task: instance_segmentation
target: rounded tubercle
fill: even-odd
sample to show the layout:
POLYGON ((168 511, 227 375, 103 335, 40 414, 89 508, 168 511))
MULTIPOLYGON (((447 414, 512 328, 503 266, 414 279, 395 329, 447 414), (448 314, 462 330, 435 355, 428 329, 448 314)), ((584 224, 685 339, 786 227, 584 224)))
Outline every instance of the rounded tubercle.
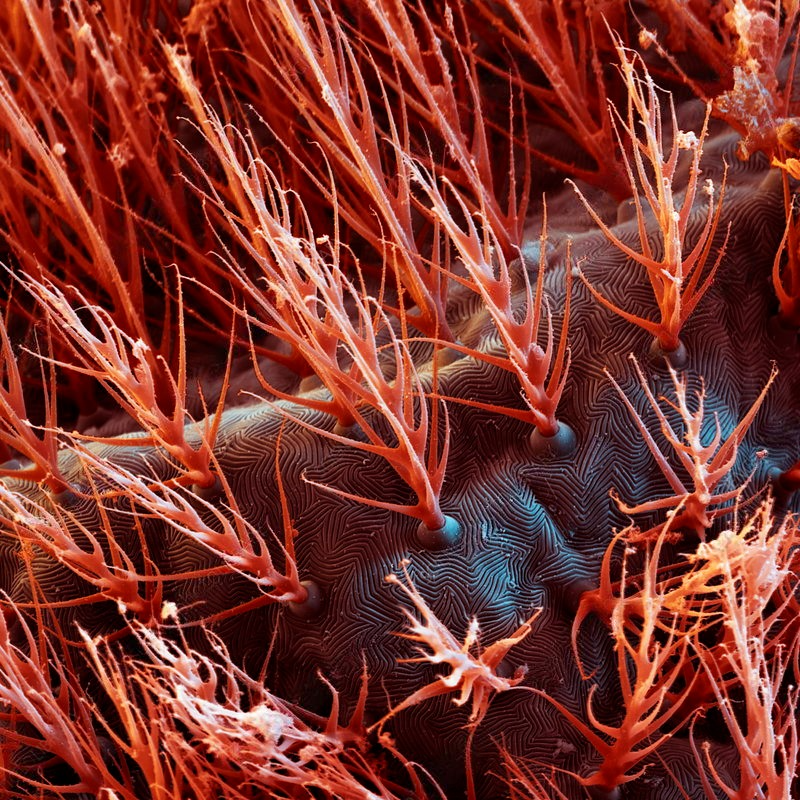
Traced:
POLYGON ((447 346, 437 350, 435 355, 436 365, 439 368, 443 368, 466 357, 466 353, 461 350, 447 346))
POLYGON ((593 800, 619 800, 621 793, 618 786, 612 787, 607 787, 599 785, 592 785, 586 787, 590 798, 593 800))
POLYGON ((206 484, 202 483, 195 483, 191 485, 191 490, 196 496, 205 501, 212 501, 223 494, 223 488, 222 483, 218 475, 214 474, 213 480, 206 484))
POLYGON ((50 490, 50 497, 52 501, 63 508, 69 508, 78 504, 82 500, 82 495, 78 488, 65 483, 50 490))
POLYGON ((362 427, 356 420, 352 419, 345 421, 338 419, 333 428, 333 433, 344 438, 360 441, 367 441, 367 437, 364 432, 362 427))
POLYGON ((310 620, 316 618, 322 611, 324 607, 324 595, 318 584, 312 580, 304 580, 300 584, 306 591, 306 598, 302 601, 288 601, 287 606, 288 610, 296 617, 303 620, 310 620))
POLYGON ((577 449, 577 438, 572 428, 563 422, 558 422, 555 433, 548 435, 542 434, 538 428, 531 434, 530 441, 531 447, 535 455, 544 458, 562 458, 570 455, 577 449))
POLYGON ((431 528, 422 521, 417 528, 416 533, 417 540, 422 547, 428 550, 437 551, 448 549, 456 545, 462 537, 462 525, 452 517, 444 515, 444 523, 436 528, 431 528))
POLYGON ((681 370, 688 364, 688 352, 684 343, 680 340, 678 340, 677 346, 672 349, 666 349, 657 337, 651 344, 649 350, 649 357, 651 362, 656 368, 663 369, 670 367, 675 370, 681 370))

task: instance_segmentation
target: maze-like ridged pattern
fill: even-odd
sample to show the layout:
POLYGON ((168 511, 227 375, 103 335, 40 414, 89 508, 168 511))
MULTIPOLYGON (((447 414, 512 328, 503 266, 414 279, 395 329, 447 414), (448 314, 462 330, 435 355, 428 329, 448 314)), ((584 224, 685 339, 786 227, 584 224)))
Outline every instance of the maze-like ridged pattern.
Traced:
MULTIPOLYGON (((216 449, 219 462, 244 517, 269 540, 283 531, 276 479, 276 442, 283 426, 279 462, 292 520, 299 533, 296 542, 299 575, 320 585, 325 599, 321 615, 306 621, 275 605, 222 621, 216 628, 236 660, 255 673, 272 645, 267 683, 276 694, 311 711, 327 713, 331 696, 317 675, 322 674, 340 691, 348 715, 357 695, 363 660, 370 675, 368 715, 374 721, 437 675, 436 667, 397 662, 415 655, 413 644, 393 634, 404 631, 409 598, 384 580, 407 558, 413 583, 438 617, 460 641, 472 616, 478 618, 485 645, 509 635, 540 606, 533 633, 509 653, 507 667, 528 666, 526 681, 583 715, 590 683, 580 678, 570 647, 570 629, 581 591, 596 584, 600 559, 614 531, 627 523, 608 494, 612 488, 630 505, 672 493, 605 371, 613 375, 664 449, 657 421, 637 381, 630 354, 642 364, 654 395, 671 394, 669 377, 648 362, 649 335, 602 308, 576 276, 570 332, 572 367, 559 414, 577 433, 577 451, 569 457, 547 461, 530 454, 530 425, 497 414, 450 402, 451 449, 441 508, 464 526, 461 542, 444 552, 428 552, 415 543, 416 520, 346 500, 309 485, 305 479, 389 502, 413 502, 412 494, 383 460, 320 436, 283 417, 276 406, 244 397, 226 413, 216 449)), ((769 467, 787 468, 800 455, 800 370, 796 343, 773 338, 769 324, 774 305, 769 269, 783 229, 782 197, 757 163, 743 164, 730 157, 736 138, 722 133, 705 144, 704 175, 719 181, 724 153, 730 165, 722 223, 715 239, 720 246, 729 221, 732 235, 716 280, 682 334, 690 357, 686 371, 693 389, 705 382, 709 433, 716 414, 725 437, 752 404, 776 363, 780 372, 741 448, 727 488, 751 477, 747 497, 764 490, 769 467)), ((587 775, 597 757, 579 733, 545 700, 520 688, 496 697, 473 742, 473 759, 480 797, 501 797, 499 743, 516 756, 587 775)), ((567 238, 572 237, 573 261, 596 288, 623 308, 652 319, 657 312, 643 271, 620 254, 592 225, 570 188, 551 199, 550 242, 546 288, 560 325, 565 293, 564 257, 567 238)), ((464 792, 464 753, 469 705, 459 708, 446 695, 396 715, 387 725, 405 756, 425 766, 452 799, 464 792)), ((516 378, 469 356, 455 359, 439 371, 439 391, 446 396, 523 409, 516 378)), ((165 592, 189 620, 224 611, 257 595, 248 580, 228 576, 171 582, 165 592)), ((619 707, 612 643, 604 626, 590 617, 579 638, 585 664, 599 687, 594 697, 600 718, 613 721, 619 707)), ((448 311, 454 331, 465 345, 482 351, 498 347, 490 319, 473 293, 454 284, 448 311)), ((150 550, 163 574, 189 571, 215 562, 198 547, 154 522, 145 524, 150 550)), ((32 566, 47 599, 68 599, 86 591, 68 570, 45 558, 32 566)), ((678 736, 664 746, 663 754, 691 797, 701 791, 687 736, 678 736)), ((625 797, 668 800, 681 794, 657 763, 626 789, 625 797)), ((0 581, 13 600, 27 600, 27 575, 7 543, 2 543, 0 581)), ((115 614, 106 604, 63 611, 63 617, 98 633, 115 629, 115 614)), ((94 503, 73 499, 77 516, 92 530, 100 526, 94 503)), ((624 204, 614 232, 635 246, 637 231, 624 204)), ((136 551, 130 518, 119 514, 114 521, 115 535, 136 551)), ((307 423, 331 430, 334 421, 323 414, 292 408, 307 423)), ((111 447, 102 455, 141 470, 140 458, 111 447)), ((414 344, 419 372, 429 372, 430 345, 414 344)), ((701 229, 705 211, 699 206, 692 224, 693 236, 701 229)), ((663 518, 653 514, 636 520, 645 528, 663 518)), ((562 779, 565 792, 580 797, 576 783, 562 779)), ((722 740, 712 745, 722 759, 722 740)))

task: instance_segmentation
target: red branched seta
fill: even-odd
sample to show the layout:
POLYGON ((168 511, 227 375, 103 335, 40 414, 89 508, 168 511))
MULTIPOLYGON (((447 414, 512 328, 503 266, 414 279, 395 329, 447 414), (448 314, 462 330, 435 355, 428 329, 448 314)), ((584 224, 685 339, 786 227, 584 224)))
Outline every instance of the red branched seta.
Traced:
POLYGON ((796 604, 797 577, 791 567, 797 532, 796 521, 775 525, 769 501, 736 528, 723 531, 715 541, 699 543, 683 564, 665 567, 663 554, 669 535, 670 524, 664 525, 638 575, 628 575, 628 559, 636 550, 624 551, 620 579, 611 580, 611 553, 621 541, 624 545, 628 530, 615 536, 603 562, 600 589, 584 594, 573 630, 573 646, 578 657, 577 633, 588 613, 595 612, 609 625, 619 653, 628 653, 631 664, 619 663, 626 717, 619 728, 599 723, 590 713, 591 729, 555 702, 605 758, 596 773, 581 782, 610 789, 631 778, 623 773, 669 733, 692 721, 690 736, 706 797, 717 797, 720 789, 729 800, 790 796, 800 747, 796 725, 797 690, 786 686, 787 671, 796 668, 800 645, 797 625, 785 626, 787 608, 796 604), (712 707, 719 708, 740 756, 738 785, 731 785, 718 769, 707 743, 697 744, 693 729, 699 714, 712 707), (596 731, 614 738, 611 745, 596 735, 596 731), (744 705, 741 713, 734 708, 734 697, 744 705), (632 750, 637 741, 649 743, 639 750, 632 750))
POLYGON ((689 248, 687 236, 700 175, 700 161, 707 132, 709 110, 699 135, 679 130, 672 99, 669 104, 672 133, 670 150, 666 153, 661 104, 656 85, 639 56, 631 54, 618 44, 617 51, 628 95, 627 112, 624 117, 614 109, 610 110, 615 131, 622 150, 625 170, 633 195, 640 251, 630 247, 602 220, 577 187, 576 191, 591 217, 611 243, 645 270, 658 307, 660 318, 656 321, 633 314, 611 301, 584 277, 584 281, 596 299, 609 309, 652 334, 664 353, 674 353, 680 345, 679 333, 711 284, 724 255, 728 237, 718 250, 714 262, 707 266, 720 220, 725 179, 715 208, 713 183, 707 180, 704 189, 708 199, 705 223, 695 243, 689 248), (673 184, 683 150, 690 156, 689 180, 681 202, 673 184), (660 253, 652 246, 647 229, 647 214, 654 216, 660 235, 660 253), (627 156, 620 127, 632 148, 632 160, 627 156))
MULTIPOLYGON (((104 309, 89 302, 75 289, 72 303, 58 287, 29 278, 24 285, 51 320, 62 332, 71 349, 77 363, 51 360, 55 364, 96 379, 114 399, 149 435, 148 442, 161 448, 175 460, 181 469, 180 483, 211 487, 216 479, 212 469, 212 454, 215 438, 219 427, 227 389, 228 373, 224 379, 219 401, 213 416, 207 416, 201 425, 193 425, 185 407, 187 384, 185 343, 182 301, 178 301, 179 356, 177 378, 173 376, 165 360, 154 353, 144 341, 130 337, 117 327, 104 309), (87 323, 76 309, 76 302, 91 320, 87 323)), ((123 439, 115 442, 128 446, 131 440, 123 439)), ((116 441, 106 437, 100 440, 110 443, 116 441)))
POLYGON ((782 176, 784 195, 784 204, 786 216, 786 228, 773 263, 772 279, 779 306, 779 317, 782 324, 791 329, 800 328, 800 223, 798 219, 795 199, 789 187, 790 174, 794 179, 800 179, 800 160, 790 159, 786 162, 773 162, 784 169, 782 176), (795 166, 790 162, 797 162, 795 166))
MULTIPOLYGON (((692 409, 689 404, 687 381, 669 367, 676 401, 662 397, 663 404, 679 414, 683 432, 676 431, 650 389, 639 364, 632 358, 641 388, 658 420, 661 432, 691 479, 691 489, 687 487, 675 471, 625 393, 613 378, 609 375, 620 397, 632 416, 638 429, 664 476, 674 491, 674 495, 630 506, 614 495, 621 510, 627 514, 640 514, 668 508, 678 509, 680 513, 671 516, 670 529, 675 532, 682 528, 693 530, 703 539, 714 516, 724 509, 724 505, 740 496, 743 487, 736 487, 727 491, 714 493, 715 487, 728 476, 736 463, 737 450, 778 373, 774 366, 766 384, 747 412, 723 442, 720 421, 715 418, 715 432, 710 442, 703 431, 705 389, 701 388, 697 395, 696 407, 692 409)), ((659 526, 628 538, 646 539, 660 531, 659 526)))
POLYGON ((461 707, 471 700, 472 706, 468 721, 471 728, 477 727, 486 715, 491 698, 497 693, 507 691, 519 685, 524 679, 527 669, 523 667, 517 669, 512 677, 502 677, 495 671, 511 649, 525 639, 532 632, 532 624, 542 609, 538 609, 514 633, 481 649, 478 644, 479 624, 476 617, 471 620, 463 643, 459 643, 450 631, 435 615, 412 582, 407 569, 410 562, 405 561, 400 564, 405 580, 405 584, 394 574, 387 575, 386 581, 400 587, 409 598, 422 618, 421 620, 406 610, 410 632, 396 634, 424 646, 417 648, 422 655, 404 660, 400 663, 422 663, 443 664, 451 669, 451 674, 438 676, 436 680, 418 690, 390 710, 373 728, 382 728, 387 721, 405 709, 436 696, 458 692, 459 696, 452 701, 461 707))
POLYGON ((453 193, 465 220, 463 227, 456 222, 433 176, 415 166, 414 176, 421 184, 444 231, 453 243, 471 280, 453 277, 479 294, 491 316, 506 353, 506 358, 469 349, 457 344, 453 347, 486 362, 515 373, 520 381, 527 411, 467 401, 473 405, 532 422, 544 437, 554 437, 560 428, 556 413, 568 376, 570 361, 568 338, 572 275, 571 247, 568 241, 565 261, 566 293, 560 337, 556 346, 554 333, 553 316, 543 285, 547 261, 547 223, 546 208, 543 219, 536 286, 532 288, 524 259, 520 259, 525 289, 523 315, 513 286, 511 270, 488 219, 482 214, 481 225, 476 222, 457 193, 453 193), (543 319, 547 327, 544 347, 539 343, 543 319))
POLYGON ((2 365, 0 373, 0 440, 7 456, 17 453, 30 463, 26 466, 9 458, 0 468, 0 475, 39 482, 56 492, 66 489, 69 485, 59 466, 58 458, 59 444, 57 425, 57 406, 55 401, 56 379, 55 370, 52 363, 48 375, 43 369, 41 385, 43 393, 45 410, 45 422, 38 432, 30 420, 22 378, 5 322, 0 319, 0 338, 2 365))
POLYGON ((650 566, 658 562, 667 527, 656 542, 652 555, 646 558, 643 573, 637 578, 640 587, 636 608, 640 615, 636 625, 632 625, 628 596, 627 549, 624 554, 618 591, 610 600, 610 628, 615 643, 616 661, 623 707, 619 724, 609 724, 598 719, 593 707, 596 684, 590 690, 586 711, 588 724, 562 703, 536 690, 547 698, 595 748, 601 757, 601 763, 587 776, 577 776, 581 784, 610 792, 617 787, 638 778, 647 767, 641 765, 675 732, 687 724, 690 712, 682 701, 693 689, 693 681, 684 684, 685 667, 692 655, 692 641, 703 623, 690 617, 687 624, 676 616, 673 625, 662 626, 662 620, 672 612, 667 604, 669 597, 656 578, 658 571, 650 566))

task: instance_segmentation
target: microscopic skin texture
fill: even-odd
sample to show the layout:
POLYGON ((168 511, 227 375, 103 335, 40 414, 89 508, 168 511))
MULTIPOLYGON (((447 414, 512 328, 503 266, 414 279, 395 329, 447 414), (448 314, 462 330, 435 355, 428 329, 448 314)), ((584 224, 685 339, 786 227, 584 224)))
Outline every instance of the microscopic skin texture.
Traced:
MULTIPOLYGON (((226 619, 213 626, 237 662, 257 674, 269 652, 267 682, 273 693, 310 711, 327 714, 331 697, 319 674, 340 691, 346 720, 356 700, 364 662, 369 675, 368 723, 375 721, 442 671, 434 665, 397 662, 418 656, 413 643, 395 635, 406 630, 408 597, 384 578, 407 560, 412 584, 460 642, 471 618, 478 617, 481 642, 487 645, 510 634, 539 607, 532 633, 510 651, 501 674, 523 665, 529 669, 522 686, 495 697, 471 744, 478 797, 502 797, 500 743, 514 756, 587 775, 598 759, 593 749, 549 702, 523 688, 535 686, 583 717, 589 686, 596 682, 595 705, 599 718, 614 722, 619 703, 611 640, 602 623, 590 617, 578 639, 590 681, 582 681, 570 648, 570 630, 581 592, 596 585, 600 560, 615 530, 628 523, 608 494, 613 488, 628 505, 672 494, 604 369, 616 379, 661 445, 658 424, 637 381, 629 354, 640 360, 654 396, 671 395, 669 374, 648 361, 649 336, 604 308, 575 280, 570 330, 571 368, 559 415, 577 434, 577 450, 569 457, 549 459, 531 455, 529 424, 449 401, 450 454, 441 507, 463 525, 461 540, 447 551, 428 552, 415 541, 416 520, 346 500, 309 485, 307 480, 391 502, 413 502, 412 494, 383 460, 323 437, 286 418, 275 405, 232 393, 215 452, 243 515, 258 531, 280 533, 283 526, 275 474, 278 434, 280 471, 294 528, 299 577, 317 582, 325 598, 319 615, 307 620, 276 604, 226 619)), ((718 246, 730 221, 732 235, 719 274, 682 334, 689 356, 686 372, 695 391, 704 379, 709 434, 716 414, 726 437, 763 389, 774 361, 780 372, 744 441, 725 490, 751 479, 744 496, 753 497, 767 486, 770 467, 788 468, 800 455, 800 373, 796 337, 775 332, 770 271, 785 220, 779 186, 764 182, 763 164, 735 161, 735 136, 713 134, 705 147, 704 175, 719 185, 723 155, 730 165, 718 246)), ((565 247, 571 236, 573 260, 590 282, 616 304, 651 319, 657 312, 643 270, 625 259, 592 225, 570 187, 549 198, 550 220, 546 289, 559 331, 565 292, 565 247)), ((459 708, 448 694, 402 712, 385 723, 401 752, 433 774, 450 799, 463 796, 469 703, 459 708)), ((515 376, 465 356, 438 370, 439 394, 523 409, 515 376)), ((166 583, 165 598, 178 604, 184 621, 217 613, 257 596, 245 578, 227 577, 166 583)), ((473 292, 453 284, 447 315, 460 342, 480 352, 500 347, 490 319, 473 292)), ((194 570, 213 559, 152 520, 144 524, 150 551, 163 574, 194 570)), ((71 574, 44 558, 33 566, 47 598, 64 600, 85 591, 71 574)), ((657 763, 624 789, 624 798, 678 798, 679 791, 657 763)), ((664 754, 690 796, 701 795, 685 731, 665 746, 664 754)), ((63 610, 63 622, 77 621, 94 634, 116 629, 117 623, 108 603, 63 610)), ((161 478, 168 476, 162 461, 145 449, 97 448, 112 461, 141 469, 143 456, 161 478)), ((27 576, 10 551, 3 556, 2 587, 15 601, 27 597, 27 576)), ((93 501, 63 498, 87 525, 100 525, 93 501)), ((135 551, 136 534, 127 515, 112 516, 115 533, 135 551)), ((290 410, 307 424, 332 431, 334 420, 295 406, 290 410)), ((419 371, 430 380, 430 344, 412 344, 419 371)), ((635 223, 622 221, 613 230, 636 246, 635 223)), ((575 780, 558 778, 568 797, 585 796, 575 780)), ((690 241, 702 227, 706 211, 698 202, 690 241)), ((654 514, 635 520, 644 530, 664 518, 654 514)), ((189 629, 190 642, 202 647, 200 630, 189 629)), ((618 210, 610 207, 601 211, 613 223, 618 210)), ((714 745, 724 765, 722 741, 714 745)))

